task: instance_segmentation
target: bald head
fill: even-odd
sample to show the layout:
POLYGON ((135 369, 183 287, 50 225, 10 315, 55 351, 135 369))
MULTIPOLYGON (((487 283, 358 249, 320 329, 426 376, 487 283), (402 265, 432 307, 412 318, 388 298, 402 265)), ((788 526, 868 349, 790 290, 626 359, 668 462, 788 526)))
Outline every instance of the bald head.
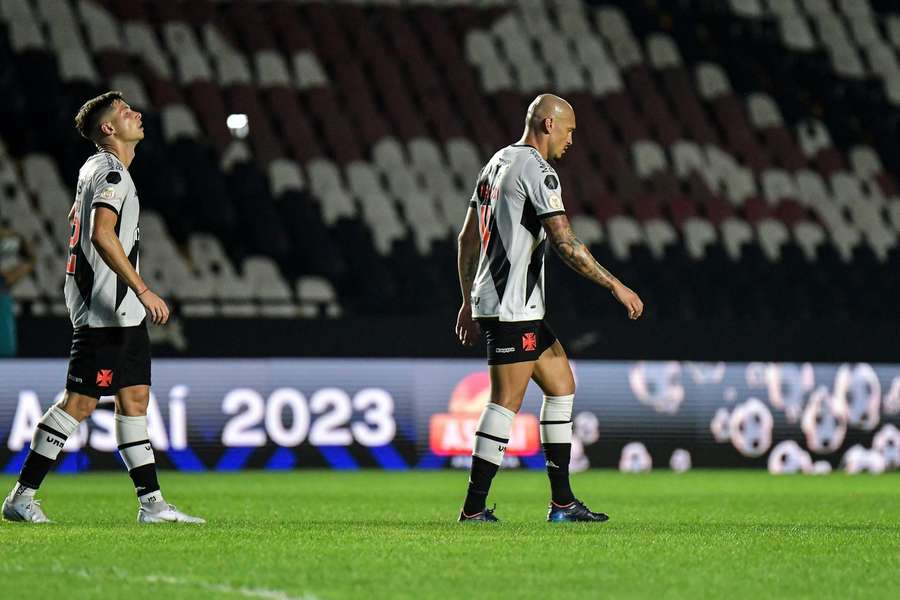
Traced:
POLYGON ((571 105, 567 101, 560 97, 552 94, 541 94, 535 98, 529 106, 526 118, 526 123, 528 127, 535 131, 540 130, 543 126, 544 119, 571 119, 574 123, 574 111, 571 105))
POLYGON ((556 160, 562 157, 568 147, 572 142, 572 134, 575 129, 575 116, 573 108, 567 101, 560 97, 552 94, 541 94, 534 99, 527 110, 525 131, 521 141, 532 145, 539 150, 544 157, 549 160, 556 160))

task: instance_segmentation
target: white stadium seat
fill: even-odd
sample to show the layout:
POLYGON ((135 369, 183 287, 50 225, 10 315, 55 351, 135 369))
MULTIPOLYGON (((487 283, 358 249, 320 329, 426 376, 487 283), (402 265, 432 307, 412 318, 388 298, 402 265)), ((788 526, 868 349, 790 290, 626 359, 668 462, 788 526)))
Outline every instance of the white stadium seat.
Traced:
POLYGON ((283 193, 290 190, 301 190, 305 189, 305 182, 299 166, 295 161, 284 158, 278 158, 270 162, 268 166, 268 173, 270 185, 273 196, 277 198, 283 193))
POLYGON ((798 15, 790 15, 786 16, 782 16, 779 20, 780 33, 783 44, 788 48, 792 50, 807 52, 816 49, 816 40, 806 18, 798 15))
POLYGON ((662 258, 665 254, 667 248, 678 242, 678 236, 673 226, 667 221, 660 219, 650 219, 643 224, 646 241, 653 255, 657 258, 662 258))
POLYGON ((774 100, 766 94, 762 93, 756 93, 750 95, 747 100, 748 109, 750 121, 756 128, 761 129, 773 127, 780 127, 783 123, 782 116, 774 100))
POLYGON ((743 246, 754 239, 754 233, 752 228, 746 221, 736 218, 728 218, 720 224, 724 248, 732 260, 738 260, 741 255, 743 246))
POLYGON ((740 16, 750 18, 761 18, 763 15, 763 10, 761 0, 729 0, 729 5, 734 13, 740 16))
POLYGON ((701 97, 710 100, 720 96, 729 94, 732 91, 730 83, 725 73, 719 65, 711 63, 699 63, 695 69, 698 86, 701 97))
POLYGON ((691 257, 697 260, 702 260, 705 256, 707 246, 714 242, 717 238, 716 232, 713 226, 707 220, 696 217, 692 217, 683 222, 683 227, 686 250, 691 257))
POLYGON ((307 51, 302 51, 294 54, 292 60, 295 86, 299 89, 306 89, 328 85, 328 78, 314 53, 307 51))
POLYGON ((637 222, 632 218, 627 216, 619 215, 609 219, 606 224, 610 246, 617 258, 621 260, 627 260, 630 256, 631 247, 636 244, 643 243, 644 239, 644 234, 637 222))
POLYGON ((811 222, 799 222, 794 227, 794 236, 798 244, 806 257, 810 261, 814 261, 817 256, 818 247, 822 245, 826 238, 826 234, 819 224, 811 222))
POLYGON ((649 56, 650 62, 654 68, 662 70, 668 68, 680 67, 682 64, 682 59, 675 43, 672 38, 664 34, 658 33, 654 33, 647 37, 647 52, 649 56))
POLYGON ((757 234, 760 246, 763 252, 768 259, 773 262, 779 261, 781 257, 781 248, 790 238, 790 234, 785 224, 780 221, 772 219, 764 219, 757 224, 757 234))
POLYGON ((635 142, 632 151, 637 175, 642 178, 650 175, 657 171, 665 170, 668 166, 666 160, 665 154, 657 142, 646 140, 635 142))
POLYGON ((256 53, 254 57, 255 63, 255 69, 258 76, 258 81, 260 85, 264 87, 275 86, 290 86, 292 81, 289 69, 281 54, 273 50, 263 50, 256 53))

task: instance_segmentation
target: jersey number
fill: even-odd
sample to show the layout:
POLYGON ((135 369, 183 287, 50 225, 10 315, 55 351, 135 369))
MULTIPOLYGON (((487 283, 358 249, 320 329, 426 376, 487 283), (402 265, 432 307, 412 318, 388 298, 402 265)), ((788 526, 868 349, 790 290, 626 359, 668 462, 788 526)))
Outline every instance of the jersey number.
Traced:
POLYGON ((480 204, 479 216, 482 247, 486 250, 491 234, 491 219, 493 202, 499 198, 501 183, 509 167, 509 164, 497 164, 490 175, 479 183, 478 190, 478 195, 480 204))
POLYGON ((77 256, 76 249, 80 239, 80 218, 76 215, 73 220, 72 227, 72 234, 69 240, 69 255, 66 267, 66 275, 75 275, 77 256))

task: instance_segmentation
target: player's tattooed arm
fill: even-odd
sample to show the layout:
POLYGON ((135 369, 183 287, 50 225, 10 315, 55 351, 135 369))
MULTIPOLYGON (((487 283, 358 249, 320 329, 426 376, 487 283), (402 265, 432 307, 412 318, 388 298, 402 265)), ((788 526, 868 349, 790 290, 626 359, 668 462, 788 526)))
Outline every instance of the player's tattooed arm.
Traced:
POLYGON ((471 293, 477 270, 479 255, 479 235, 477 217, 477 211, 470 207, 467 214, 463 227, 458 237, 458 270, 463 304, 470 303, 471 293))
POLYGON ((565 214, 543 219, 543 225, 554 247, 561 258, 568 266, 585 277, 610 290, 614 296, 626 309, 630 319, 636 319, 641 316, 643 309, 643 303, 636 293, 623 284, 606 269, 596 261, 584 243, 577 238, 565 214))
POLYGON ((618 281, 611 273, 596 261, 585 244, 575 234, 566 215, 559 215, 543 219, 543 225, 554 248, 563 261, 571 268, 583 276, 609 289, 613 288, 618 281))

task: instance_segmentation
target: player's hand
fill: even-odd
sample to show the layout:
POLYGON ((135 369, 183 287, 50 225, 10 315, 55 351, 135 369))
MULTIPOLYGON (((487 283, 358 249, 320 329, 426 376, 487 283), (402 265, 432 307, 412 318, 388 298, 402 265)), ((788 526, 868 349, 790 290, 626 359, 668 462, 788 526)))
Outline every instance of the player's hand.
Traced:
POLYGON ((626 286, 619 282, 611 290, 616 299, 624 306, 628 312, 628 317, 633 320, 639 318, 643 311, 644 306, 642 301, 636 293, 626 286))
POLYGON ((455 331, 460 343, 465 346, 471 346, 478 342, 480 335, 480 327, 476 321, 472 318, 472 308, 470 303, 464 303, 459 310, 455 331))
POLYGON ((168 321, 169 315, 169 309, 163 300, 149 289, 137 296, 148 312, 153 323, 159 325, 163 325, 168 321))

